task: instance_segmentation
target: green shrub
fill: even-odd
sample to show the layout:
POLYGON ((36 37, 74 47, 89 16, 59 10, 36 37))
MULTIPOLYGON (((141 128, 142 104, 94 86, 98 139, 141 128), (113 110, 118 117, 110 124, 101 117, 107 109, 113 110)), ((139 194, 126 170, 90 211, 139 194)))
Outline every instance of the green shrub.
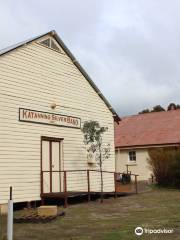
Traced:
POLYGON ((170 148, 159 148, 155 149, 148 149, 149 157, 148 161, 151 169, 156 179, 156 182, 161 186, 167 186, 180 187, 180 149, 170 148))
POLYGON ((171 169, 172 173, 171 171, 172 179, 172 185, 176 187, 180 187, 180 150, 176 151, 174 159, 171 165, 171 169))

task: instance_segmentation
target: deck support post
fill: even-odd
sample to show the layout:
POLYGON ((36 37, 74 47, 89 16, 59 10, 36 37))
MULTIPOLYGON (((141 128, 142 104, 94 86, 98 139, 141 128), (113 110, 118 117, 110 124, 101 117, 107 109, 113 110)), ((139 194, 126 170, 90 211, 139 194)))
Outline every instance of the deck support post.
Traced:
POLYGON ((101 176, 101 191, 100 198, 100 202, 103 203, 104 199, 103 185, 103 172, 101 168, 100 172, 101 176))
POLYGON ((88 203, 91 199, 90 190, 90 172, 91 171, 87 170, 87 178, 88 192, 88 203))
POLYGON ((30 209, 32 208, 31 201, 27 201, 27 208, 30 209))
POLYGON ((67 190, 67 173, 68 172, 64 171, 64 206, 66 209, 68 205, 68 201, 67 190))
POLYGON ((116 177, 116 175, 117 177, 116 172, 114 172, 114 189, 115 187, 114 197, 117 198, 117 190, 116 177))
POLYGON ((135 189, 136 195, 138 192, 137 179, 137 175, 135 175, 135 189))
POLYGON ((41 176, 41 205, 44 205, 44 199, 42 198, 43 190, 44 192, 43 185, 44 185, 43 180, 43 171, 41 171, 40 176, 41 174, 40 178, 41 176))
POLYGON ((154 182, 154 177, 155 176, 151 175, 151 180, 153 184, 154 182))
POLYGON ((44 200, 45 199, 41 197, 41 205, 43 206, 45 204, 44 200))

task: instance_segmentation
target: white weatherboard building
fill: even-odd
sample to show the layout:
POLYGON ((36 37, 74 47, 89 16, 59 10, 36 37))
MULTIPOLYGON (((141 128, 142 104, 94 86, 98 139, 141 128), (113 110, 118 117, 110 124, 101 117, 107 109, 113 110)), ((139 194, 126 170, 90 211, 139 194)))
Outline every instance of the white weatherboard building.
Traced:
POLYGON ((152 179, 152 169, 148 163, 149 157, 149 150, 154 149, 163 148, 174 149, 178 149, 180 145, 180 109, 174 110, 172 109, 168 111, 157 112, 153 112, 123 117, 119 123, 120 124, 115 124, 115 137, 116 159, 116 171, 126 172, 127 170, 135 174, 139 175, 138 180, 146 181, 152 179))
MULTIPOLYGON (((99 169, 95 162, 88 163, 86 150, 83 140, 83 135, 81 127, 85 121, 93 120, 98 121, 101 126, 108 127, 108 131, 104 135, 104 144, 110 144, 110 158, 104 162, 103 170, 110 171, 115 171, 114 136, 114 118, 118 119, 119 117, 87 74, 64 44, 54 30, 45 34, 6 49, 0 51, 0 164, 0 204, 6 204, 9 196, 9 187, 13 186, 13 196, 14 202, 21 202, 41 199, 42 194, 54 193, 66 191, 87 191, 87 175, 86 171, 79 171, 75 172, 74 170, 97 170, 99 169), (64 170, 68 171, 64 177, 64 170), (64 189, 65 181, 67 189, 64 189)), ((90 191, 100 191, 100 174, 95 171, 90 171, 90 191)), ((114 179, 112 174, 104 173, 104 192, 114 191, 114 179)))

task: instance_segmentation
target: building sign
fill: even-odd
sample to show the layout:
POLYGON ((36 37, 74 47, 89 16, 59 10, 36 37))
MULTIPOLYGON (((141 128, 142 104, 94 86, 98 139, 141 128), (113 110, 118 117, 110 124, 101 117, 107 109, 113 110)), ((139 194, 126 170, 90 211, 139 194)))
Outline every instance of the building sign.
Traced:
POLYGON ((81 119, 76 117, 69 116, 58 114, 46 112, 39 111, 27 109, 20 108, 19 111, 19 121, 35 123, 52 125, 57 126, 61 126, 75 128, 81 128, 81 119))

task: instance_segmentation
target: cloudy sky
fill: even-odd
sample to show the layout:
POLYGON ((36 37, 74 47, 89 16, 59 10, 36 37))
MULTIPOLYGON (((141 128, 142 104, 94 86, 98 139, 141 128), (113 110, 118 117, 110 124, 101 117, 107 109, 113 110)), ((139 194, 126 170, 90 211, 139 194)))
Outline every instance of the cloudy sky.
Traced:
POLYGON ((134 114, 145 108, 151 108, 155 105, 160 104, 165 107, 170 102, 180 103, 180 1, 178 0, 103 0, 32 0, 28 1, 20 0, 0 0, 0 49, 15 43, 51 30, 55 29, 60 36, 92 78, 119 114, 121 116, 134 114))

